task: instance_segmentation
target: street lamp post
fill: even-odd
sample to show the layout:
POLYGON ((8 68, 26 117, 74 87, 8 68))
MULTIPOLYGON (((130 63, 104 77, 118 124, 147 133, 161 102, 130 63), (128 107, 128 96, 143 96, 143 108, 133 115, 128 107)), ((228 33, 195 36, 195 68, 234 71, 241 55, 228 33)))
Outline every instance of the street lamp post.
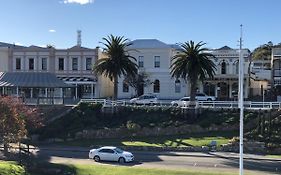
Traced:
POLYGON ((244 98, 243 88, 244 78, 244 62, 242 54, 242 25, 240 25, 240 39, 239 44, 240 42, 239 55, 239 99, 240 117, 240 133, 239 154, 239 169, 240 175, 243 175, 243 116, 244 98))

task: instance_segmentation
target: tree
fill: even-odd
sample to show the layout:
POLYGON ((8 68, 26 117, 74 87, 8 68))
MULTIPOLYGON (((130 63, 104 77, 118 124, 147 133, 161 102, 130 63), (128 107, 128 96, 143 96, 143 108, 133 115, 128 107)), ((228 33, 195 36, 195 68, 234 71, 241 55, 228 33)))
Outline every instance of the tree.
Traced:
POLYGON ((191 86, 190 91, 190 106, 194 106, 195 104, 196 89, 197 81, 199 80, 203 81, 206 78, 213 78, 216 68, 214 63, 209 58, 213 57, 215 56, 210 53, 209 53, 207 48, 202 47, 206 44, 202 42, 202 41, 196 44, 195 45, 194 41, 191 41, 180 44, 182 51, 171 58, 172 62, 171 69, 171 73, 172 77, 178 78, 182 78, 186 80, 189 80, 191 86))
POLYGON ((266 44, 264 44, 260 46, 255 49, 254 50, 252 54, 252 56, 253 60, 270 60, 271 58, 271 53, 272 49, 274 46, 272 42, 270 41, 266 44))
POLYGON ((143 88, 147 86, 149 83, 150 85, 150 80, 148 78, 148 74, 144 72, 140 72, 142 73, 138 73, 137 75, 132 77, 133 76, 127 76, 124 81, 130 86, 134 88, 135 90, 135 94, 138 96, 143 95, 143 88))
POLYGON ((104 58, 99 59, 94 66, 94 72, 98 75, 104 75, 109 78, 113 82, 114 86, 114 94, 113 99, 115 100, 117 99, 118 87, 118 79, 121 75, 134 77, 137 73, 138 67, 136 63, 136 58, 133 58, 135 57, 129 55, 130 48, 129 50, 128 48, 131 44, 128 39, 124 39, 124 37, 110 35, 106 38, 103 38, 104 42, 100 42, 105 46, 104 51, 104 53, 106 57, 104 58))
POLYGON ((14 143, 18 142, 23 138, 27 136, 27 135, 30 130, 41 126, 42 124, 36 109, 26 106, 22 103, 16 98, 8 97, 0 97, 0 140, 4 145, 5 152, 7 152, 7 147, 9 143, 14 143))

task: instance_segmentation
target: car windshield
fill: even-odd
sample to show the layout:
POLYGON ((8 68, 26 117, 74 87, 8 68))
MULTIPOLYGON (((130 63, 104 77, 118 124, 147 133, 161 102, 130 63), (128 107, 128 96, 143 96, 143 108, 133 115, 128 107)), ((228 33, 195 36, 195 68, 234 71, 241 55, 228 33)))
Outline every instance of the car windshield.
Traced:
POLYGON ((118 148, 115 148, 115 151, 118 153, 122 153, 124 151, 118 148))

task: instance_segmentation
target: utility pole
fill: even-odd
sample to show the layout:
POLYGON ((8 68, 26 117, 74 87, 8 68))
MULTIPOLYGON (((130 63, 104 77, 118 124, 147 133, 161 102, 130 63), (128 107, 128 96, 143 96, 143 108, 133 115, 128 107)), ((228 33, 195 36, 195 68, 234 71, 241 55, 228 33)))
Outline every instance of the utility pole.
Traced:
POLYGON ((240 133, 239 154, 239 175, 243 175, 243 126, 244 104, 244 91, 243 87, 244 81, 244 60, 242 50, 242 23, 240 26, 240 38, 239 42, 240 46, 239 51, 239 99, 240 117, 240 133))

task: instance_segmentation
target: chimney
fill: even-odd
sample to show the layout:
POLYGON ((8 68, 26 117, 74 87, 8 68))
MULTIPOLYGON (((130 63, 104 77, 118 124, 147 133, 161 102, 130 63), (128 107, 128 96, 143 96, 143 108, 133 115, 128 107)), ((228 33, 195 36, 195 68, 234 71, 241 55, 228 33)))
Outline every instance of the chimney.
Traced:
POLYGON ((77 46, 81 47, 81 42, 82 44, 81 37, 81 30, 77 30, 77 46))

